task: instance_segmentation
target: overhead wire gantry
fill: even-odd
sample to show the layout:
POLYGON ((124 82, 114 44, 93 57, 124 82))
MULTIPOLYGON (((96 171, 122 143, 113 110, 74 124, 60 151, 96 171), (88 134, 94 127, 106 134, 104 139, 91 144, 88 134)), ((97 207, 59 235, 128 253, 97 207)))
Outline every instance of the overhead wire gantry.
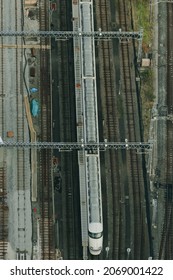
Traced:
POLYGON ((112 149, 118 149, 116 150, 123 149, 136 149, 149 150, 153 147, 153 142, 109 142, 105 141, 105 142, 94 143, 74 142, 25 142, 3 141, 1 142, 0 143, 0 148, 23 148, 23 149, 27 148, 32 149, 32 148, 43 149, 57 149, 60 151, 84 150, 92 151, 97 150, 104 151, 112 149))
POLYGON ((10 30, 0 31, 0 36, 2 37, 6 37, 10 36, 10 37, 14 36, 27 37, 54 37, 57 39, 69 39, 75 37, 82 37, 80 36, 87 37, 93 37, 96 39, 128 39, 132 38, 133 39, 142 40, 143 34, 143 30, 141 29, 140 31, 136 32, 125 32, 120 30, 118 31, 103 32, 102 30, 91 32, 84 32, 79 30, 78 32, 72 31, 23 31, 12 31, 10 30))
MULTIPOLYGON (((84 143, 82 140, 79 144, 78 142, 72 143, 68 142, 64 143, 60 142, 22 142, 6 141, 0 140, 0 148, 23 148, 52 149, 57 149, 60 151, 84 150, 98 150, 103 151, 111 149, 139 149, 148 150, 152 148, 153 143, 130 143, 124 142, 119 143, 107 142, 108 141, 97 143, 84 143)), ((127 39, 136 39, 142 42, 143 34, 143 30, 136 32, 131 32, 121 31, 121 29, 118 31, 103 32, 100 28, 99 31, 89 32, 84 32, 80 30, 78 31, 22 31, 18 31, 6 30, 0 31, 0 37, 14 36, 27 37, 55 37, 56 40, 66 39, 70 39, 74 37, 94 37, 94 39, 120 39, 118 40, 127 39)))

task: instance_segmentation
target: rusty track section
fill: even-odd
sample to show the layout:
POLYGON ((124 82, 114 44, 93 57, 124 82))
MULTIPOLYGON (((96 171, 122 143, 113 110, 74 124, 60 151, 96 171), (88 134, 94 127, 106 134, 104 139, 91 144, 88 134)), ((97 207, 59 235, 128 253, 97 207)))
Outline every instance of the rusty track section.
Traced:
POLYGON ((173 124, 172 120, 173 112, 173 93, 172 95, 173 81, 172 77, 173 75, 172 67, 173 63, 173 52, 172 48, 173 34, 173 4, 167 4, 167 43, 168 47, 167 54, 167 61, 168 59, 167 66, 167 103, 168 115, 171 118, 167 120, 167 145, 166 174, 166 178, 165 211, 164 222, 163 226, 162 237, 160 246, 159 259, 164 259, 171 260, 173 257, 173 200, 173 195, 172 191, 173 187, 173 134, 173 124))
MULTIPOLYGON (((54 233, 53 220, 52 195, 52 180, 51 175, 52 153, 49 149, 44 151, 39 151, 39 176, 38 176, 40 192, 40 212, 41 216, 40 221, 40 230, 41 252, 41 259, 47 260, 51 259, 55 259, 54 233)), ((41 141, 51 141, 51 102, 50 69, 50 52, 44 48, 44 45, 50 44, 49 38, 40 38, 40 92, 41 114, 41 141)), ((49 19, 48 15, 49 11, 49 1, 45 0, 39 0, 39 12, 40 30, 49 30, 49 19)))

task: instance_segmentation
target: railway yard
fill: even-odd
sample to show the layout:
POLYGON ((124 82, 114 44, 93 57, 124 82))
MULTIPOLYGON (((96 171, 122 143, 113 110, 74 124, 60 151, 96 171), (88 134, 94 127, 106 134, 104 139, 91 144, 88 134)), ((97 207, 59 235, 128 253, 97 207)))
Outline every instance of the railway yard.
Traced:
POLYGON ((149 67, 152 72, 154 101, 150 116, 148 139, 144 138, 144 127, 142 114, 144 110, 141 99, 141 87, 142 71, 147 71, 141 64, 146 55, 143 51, 142 34, 145 30, 134 30, 135 12, 133 0, 0 0, 0 155, 0 259, 85 260, 128 260, 173 259, 173 251, 173 98, 172 94, 173 78, 173 54, 172 50, 173 30, 173 3, 148 1, 153 27, 153 36, 150 48, 151 58, 149 67))

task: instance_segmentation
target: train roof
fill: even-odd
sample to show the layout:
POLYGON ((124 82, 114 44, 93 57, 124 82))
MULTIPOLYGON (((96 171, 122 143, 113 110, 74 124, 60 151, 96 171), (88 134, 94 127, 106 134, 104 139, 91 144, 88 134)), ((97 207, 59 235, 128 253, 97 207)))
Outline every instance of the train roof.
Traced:
POLYGON ((103 230, 103 224, 101 223, 89 223, 89 227, 88 228, 89 232, 96 233, 101 233, 103 230))

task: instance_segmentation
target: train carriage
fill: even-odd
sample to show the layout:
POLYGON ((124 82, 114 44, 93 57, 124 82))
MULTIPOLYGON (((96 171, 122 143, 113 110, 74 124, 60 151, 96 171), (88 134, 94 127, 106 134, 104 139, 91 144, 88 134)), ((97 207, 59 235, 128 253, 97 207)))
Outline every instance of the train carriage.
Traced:
MULTIPOLYGON (((91 151, 85 152, 86 179, 87 195, 88 224, 88 232, 89 250, 92 255, 98 255, 101 253, 103 245, 103 228, 102 205, 101 187, 100 164, 100 159, 99 150, 95 151, 91 151)), ((95 59, 95 47, 94 38, 90 37, 81 37, 81 56, 82 60, 81 64, 82 68, 82 79, 84 118, 84 128, 85 142, 92 143, 99 143, 98 123, 97 100, 96 74, 95 59)), ((93 2, 88 0, 89 1, 80 1, 80 27, 81 31, 86 32, 94 32, 93 11, 93 2)))

